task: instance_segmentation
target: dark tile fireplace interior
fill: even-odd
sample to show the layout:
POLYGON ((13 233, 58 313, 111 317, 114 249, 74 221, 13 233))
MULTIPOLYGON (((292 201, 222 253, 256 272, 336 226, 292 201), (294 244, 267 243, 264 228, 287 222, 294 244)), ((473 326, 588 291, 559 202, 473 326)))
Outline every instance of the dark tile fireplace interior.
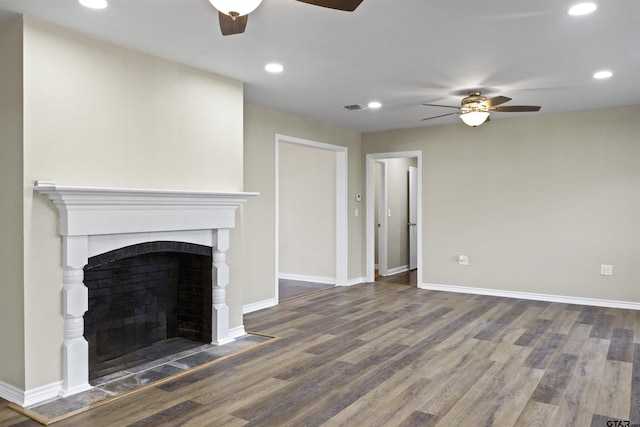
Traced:
POLYGON ((211 342, 212 266, 212 247, 179 242, 151 242, 122 248, 90 258, 84 269, 85 284, 88 288, 88 310, 84 317, 85 337, 89 343, 89 379, 95 379, 153 359, 164 357, 163 353, 211 342))

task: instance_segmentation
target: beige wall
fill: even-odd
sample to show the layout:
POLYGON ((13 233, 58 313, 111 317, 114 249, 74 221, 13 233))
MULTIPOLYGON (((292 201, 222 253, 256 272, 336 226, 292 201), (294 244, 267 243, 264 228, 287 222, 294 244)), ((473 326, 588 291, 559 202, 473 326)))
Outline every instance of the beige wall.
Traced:
POLYGON ((504 290, 634 302, 640 302, 640 120, 640 107, 632 107, 551 115, 537 115, 499 120, 475 129, 460 125, 439 126, 363 134, 363 153, 414 150, 423 150, 423 261, 425 283, 468 286, 504 290), (614 264, 614 277, 600 276, 600 264, 614 264), (470 265, 466 267, 456 264, 459 253, 470 256, 470 265))
MULTIPOLYGON (((47 198, 33 193, 33 181, 37 179, 53 180, 62 185, 178 189, 220 191, 242 191, 243 89, 239 82, 94 39, 30 18, 25 18, 24 83, 24 214, 25 266, 24 293, 28 302, 25 315, 26 337, 26 385, 28 389, 60 380, 62 329, 61 302, 62 273, 57 211, 47 198)), ((232 327, 241 324, 241 288, 231 283, 228 288, 232 327)), ((232 272, 239 257, 230 254, 232 272)))
POLYGON ((275 135, 280 134, 335 145, 348 147, 348 279, 359 279, 363 276, 364 252, 363 236, 364 218, 364 204, 355 201, 355 194, 363 192, 361 170, 360 133, 246 104, 244 129, 245 135, 244 164, 244 181, 246 191, 257 191, 261 193, 260 197, 245 206, 244 211, 243 234, 251 237, 251 243, 245 243, 243 256, 250 267, 242 270, 242 281, 244 285, 244 305, 273 299, 276 274, 275 263, 275 135), (359 217, 355 216, 355 208, 359 208, 359 217))
POLYGON ((22 112, 22 19, 17 19, 0 26, 0 182, 2 190, 2 202, 0 206, 0 229, 2 233, 0 245, 0 341, 3 345, 0 351, 0 381, 22 388, 24 387, 24 304, 23 281, 23 247, 22 234, 23 216, 22 193, 22 131, 23 127, 22 112))
POLYGON ((336 275, 336 152, 287 143, 280 143, 278 148, 279 214, 279 235, 278 248, 279 274, 305 276, 310 280, 333 281, 336 275))

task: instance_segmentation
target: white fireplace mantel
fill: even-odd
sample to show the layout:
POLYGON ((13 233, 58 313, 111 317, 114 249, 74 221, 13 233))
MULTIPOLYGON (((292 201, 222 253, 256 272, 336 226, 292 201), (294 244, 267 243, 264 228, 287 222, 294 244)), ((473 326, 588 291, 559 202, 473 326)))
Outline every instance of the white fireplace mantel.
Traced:
POLYGON ((34 185, 34 190, 49 197, 59 211, 59 222, 63 248, 63 348, 63 385, 60 395, 67 396, 90 388, 88 380, 88 344, 84 337, 84 315, 88 306, 88 292, 84 282, 83 269, 89 257, 134 244, 163 240, 180 241, 210 246, 213 254, 212 271, 213 306, 212 311, 212 341, 216 344, 223 344, 233 340, 229 336, 229 320, 225 289, 229 281, 226 253, 229 247, 229 230, 235 226, 235 210, 250 198, 259 193, 235 192, 211 192, 59 186, 54 182, 38 180, 34 185))
POLYGON ((36 181, 34 187, 37 192, 48 195, 60 212, 60 234, 66 236, 148 232, 174 230, 190 230, 234 227, 234 211, 249 198, 259 194, 242 192, 234 193, 133 189, 57 186, 53 181, 36 181))

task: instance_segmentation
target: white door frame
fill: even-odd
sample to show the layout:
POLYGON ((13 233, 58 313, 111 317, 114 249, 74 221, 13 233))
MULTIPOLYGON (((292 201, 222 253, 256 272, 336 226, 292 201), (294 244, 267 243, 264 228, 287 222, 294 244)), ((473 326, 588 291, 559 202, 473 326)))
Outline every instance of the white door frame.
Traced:
POLYGON ((403 152, 373 153, 366 155, 366 255, 365 266, 366 282, 373 282, 375 278, 375 232, 377 232, 375 223, 374 212, 375 207, 374 198, 375 185, 374 184, 374 163, 382 159, 403 158, 417 158, 417 181, 418 203, 417 233, 418 237, 417 242, 417 286, 420 287, 422 283, 422 151, 405 151, 403 152))
POLYGON ((374 232, 377 233, 378 241, 378 274, 385 277, 388 273, 387 238, 388 222, 387 215, 388 207, 387 188, 388 190, 387 171, 387 162, 385 158, 380 160, 375 160, 374 163, 379 165, 378 199, 378 204, 377 208, 378 214, 378 224, 374 224, 374 232))
POLYGON ((278 284, 279 276, 279 147, 281 143, 293 144, 303 146, 335 152, 336 156, 336 270, 335 285, 342 286, 347 284, 348 239, 347 224, 347 159, 348 151, 347 147, 339 146, 305 139, 279 134, 275 134, 275 276, 275 301, 279 301, 279 289, 278 284))
POLYGON ((418 182, 417 167, 411 166, 409 168, 409 219, 408 223, 409 231, 409 270, 417 269, 417 243, 419 239, 419 236, 417 232, 418 206, 417 199, 418 201, 418 193, 417 186, 418 182))

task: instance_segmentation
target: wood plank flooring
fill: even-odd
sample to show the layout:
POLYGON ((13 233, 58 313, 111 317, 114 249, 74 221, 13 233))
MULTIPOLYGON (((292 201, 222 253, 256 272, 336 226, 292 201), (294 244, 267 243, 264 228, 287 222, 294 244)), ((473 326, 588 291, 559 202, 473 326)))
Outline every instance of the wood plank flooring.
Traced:
POLYGON ((417 270, 413 270, 407 271, 395 274, 388 276, 381 276, 377 275, 375 280, 379 283, 391 283, 405 285, 413 286, 417 286, 417 270))
POLYGON ((310 282, 285 279, 279 279, 279 302, 281 302, 304 295, 305 295, 334 287, 334 285, 330 284, 310 282))
MULTIPOLYGON (((604 426, 640 424, 640 311, 636 311, 430 291, 393 283, 375 283, 333 288, 288 300, 275 307, 244 316, 246 330, 283 337, 257 349, 60 422, 58 426, 378 426, 604 426), (628 420, 630 424, 611 424, 611 420, 628 420)), ((0 426, 30 426, 38 424, 12 411, 0 403, 0 426)))

